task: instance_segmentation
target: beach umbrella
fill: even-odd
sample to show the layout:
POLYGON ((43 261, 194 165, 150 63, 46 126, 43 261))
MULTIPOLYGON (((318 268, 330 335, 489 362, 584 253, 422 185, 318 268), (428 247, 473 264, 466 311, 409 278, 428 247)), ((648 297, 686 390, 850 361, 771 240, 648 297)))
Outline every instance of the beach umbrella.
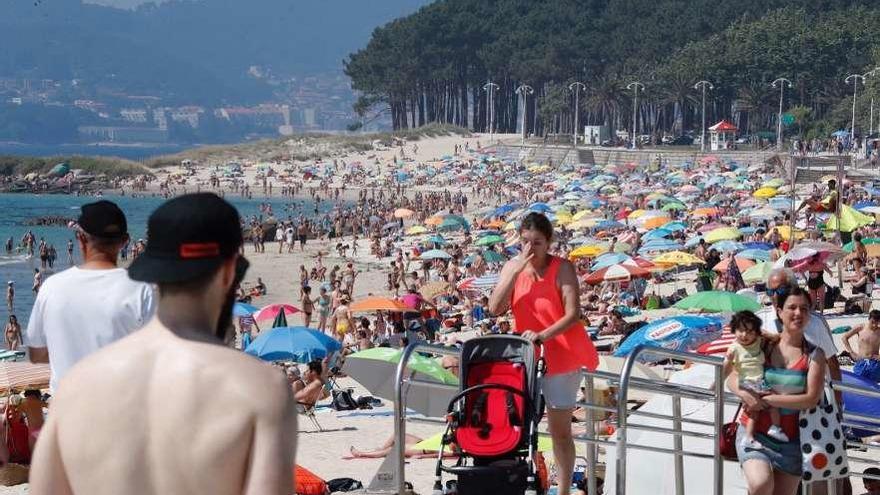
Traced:
POLYGON ((444 218, 440 216, 435 215, 426 219, 424 223, 427 225, 432 226, 438 226, 442 224, 444 220, 444 218))
POLYGON ((741 273, 746 270, 754 266, 755 266, 755 262, 749 259, 737 257, 729 258, 729 257, 716 264, 711 270, 721 273, 726 271, 732 259, 734 260, 741 273))
POLYGON ((426 233, 429 230, 425 227, 420 225, 415 225, 417 226, 413 226, 406 230, 406 234, 409 235, 417 235, 426 233))
POLYGON ((642 241, 648 241, 656 239, 661 239, 670 236, 673 232, 669 230, 662 228, 658 228, 648 232, 642 236, 642 241))
POLYGON ((755 261, 769 261, 770 257, 770 252, 766 250, 756 249, 746 249, 735 255, 739 258, 749 259, 755 261))
POLYGON ((778 188, 784 185, 785 183, 784 179, 778 178, 774 178, 764 182, 761 186, 763 188, 778 188))
MULTIPOLYGON (((880 238, 862 238, 862 244, 866 246, 877 244, 880 244, 880 238)), ((853 252, 855 244, 854 241, 851 241, 843 245, 843 250, 848 253, 853 252)))
POLYGON ((342 349, 342 345, 334 339, 318 330, 305 327, 276 327, 262 333, 246 348, 245 352, 266 361, 293 361, 301 363, 307 363, 315 359, 322 359, 333 353, 342 349))
POLYGON ((39 389, 48 388, 51 374, 50 368, 48 364, 35 364, 24 361, 5 361, 0 363, 0 392, 6 394, 27 389, 39 389))
POLYGON ((622 253, 604 253, 606 254, 599 255, 591 266, 590 269, 594 271, 633 259, 629 256, 622 253))
POLYGON ((664 205, 661 209, 663 211, 676 211, 683 210, 687 209, 687 206, 680 202, 674 201, 676 202, 670 202, 664 205))
POLYGON ((463 218, 459 217, 450 216, 446 218, 437 226, 438 230, 444 231, 465 230, 469 230, 469 225, 463 218))
POLYGON ((443 245, 447 243, 446 239, 441 235, 437 234, 430 236, 425 239, 425 243, 432 243, 440 245, 443 245))
POLYGON ((552 211, 552 207, 546 203, 542 202, 537 202, 530 205, 528 209, 532 211, 544 213, 552 211))
POLYGON ((255 306, 241 302, 236 302, 233 306, 233 316, 239 317, 252 315, 260 310, 255 306))
POLYGON ((603 253, 607 252, 607 246, 593 244, 595 245, 589 245, 581 246, 575 249, 569 253, 569 258, 574 259, 585 257, 595 257, 603 253))
POLYGON ((273 320, 281 313, 288 314, 294 314, 302 311, 298 308, 289 304, 272 304, 264 307, 253 314, 254 319, 258 321, 273 320))
POLYGON ((765 282, 768 280, 769 276, 773 269, 773 263, 767 262, 760 262, 744 271, 742 273, 743 280, 748 284, 756 284, 761 282, 765 282))
POLYGON ((505 261, 505 259, 503 255, 495 251, 490 250, 486 250, 481 253, 481 258, 488 263, 499 263, 505 261))
POLYGON ((752 195, 757 198, 766 199, 772 198, 778 194, 777 189, 772 187, 762 187, 754 191, 752 195))
POLYGON ((654 252, 678 250, 683 246, 675 241, 667 239, 655 239, 645 243, 639 250, 640 253, 647 252, 654 252))
POLYGON ((665 224, 671 221, 670 217, 664 216, 654 216, 646 218, 644 221, 641 221, 642 225, 645 229, 652 229, 660 227, 665 224))
POLYGON ((707 355, 721 355, 726 354, 728 349, 736 340, 735 334, 731 332, 723 332, 719 338, 699 346, 696 351, 700 354, 707 355))
POLYGON ((407 312, 411 309, 401 302, 397 300, 385 297, 368 297, 354 302, 350 306, 350 311, 355 312, 388 311, 395 312, 407 312))
MULTIPOLYGON (((791 228, 786 225, 782 225, 769 230, 765 235, 765 239, 770 239, 773 231, 776 231, 782 239, 789 241, 791 240, 791 228)), ((796 238, 800 239, 804 237, 804 233, 795 229, 794 234, 796 238)))
POLYGON ((720 252, 736 252, 740 251, 744 249, 744 245, 738 242, 730 240, 726 240, 715 243, 712 248, 720 252))
POLYGON ((448 282, 444 281, 434 281, 436 282, 431 282, 422 286, 419 292, 425 299, 432 300, 437 297, 446 293, 450 286, 448 282))
POLYGON ((613 220, 601 220, 596 224, 596 228, 605 230, 619 228, 624 227, 624 224, 613 220))
POLYGON ((672 221, 674 222, 669 222, 661 226, 660 228, 668 231, 675 232, 688 229, 685 223, 677 221, 672 221))
MULTIPOLYGON (((874 224, 876 220, 873 216, 866 215, 844 204, 840 204, 840 232, 852 232, 859 228, 874 224)), ((838 229, 838 220, 836 215, 831 215, 825 225, 825 230, 832 231, 838 229)))
POLYGON ((479 246, 487 246, 499 243, 503 243, 505 240, 501 235, 488 235, 481 237, 474 242, 474 245, 479 246))
MULTIPOLYGON (((413 353, 408 362, 406 376, 409 381, 415 378, 456 387, 457 388, 445 389, 408 384, 406 392, 407 407, 427 416, 436 417, 445 415, 450 401, 457 392, 458 378, 453 374, 442 367, 438 360, 426 357, 418 353, 413 353)), ((404 350, 384 347, 375 347, 346 356, 343 371, 365 388, 374 396, 393 401, 397 366, 404 350)))
MULTIPOLYGON (((706 342, 712 341, 720 336, 722 331, 722 320, 716 317, 708 316, 684 315, 660 319, 650 323, 638 329, 623 341, 612 356, 619 357, 627 357, 638 345, 643 345, 680 351, 691 351, 706 342)), ((665 359, 647 352, 640 355, 639 359, 645 363, 665 359)))
POLYGON ((761 207, 748 212, 748 217, 755 219, 771 219, 780 216, 780 211, 770 207, 761 207))
POLYGON ((691 254, 680 251, 673 251, 665 253, 653 258, 652 262, 659 265, 687 266, 706 263, 703 260, 691 254))
POLYGON ((651 276, 651 272, 638 266, 622 264, 615 264, 610 266, 600 269, 584 277, 584 282, 590 285, 595 285, 604 282, 613 282, 628 281, 635 278, 647 278, 651 276))
POLYGON ((707 233, 704 237, 708 243, 714 243, 725 240, 732 240, 740 238, 742 235, 735 227, 722 227, 721 228, 717 228, 707 233))
POLYGON ((424 260, 441 259, 450 259, 453 257, 446 252, 442 250, 437 249, 433 249, 421 253, 420 258, 424 260))
POLYGON ((703 207, 695 209, 691 212, 691 216, 702 216, 706 217, 719 215, 721 212, 718 208, 712 207, 703 207))
POLYGON ((756 311, 761 309, 761 305, 753 299, 735 293, 722 291, 702 291, 691 295, 676 303, 673 307, 680 309, 696 309, 709 312, 736 312, 744 310, 756 311))
POLYGON ((288 326, 285 312, 283 307, 277 314, 272 323, 271 327, 273 328, 284 327, 288 326))
POLYGON ((413 216, 415 212, 412 210, 405 208, 399 208, 395 210, 393 214, 395 218, 409 218, 413 216))
POLYGON ((460 282, 458 286, 459 290, 465 291, 472 290, 479 291, 492 289, 496 286, 500 279, 499 274, 495 273, 477 277, 471 277, 460 282))

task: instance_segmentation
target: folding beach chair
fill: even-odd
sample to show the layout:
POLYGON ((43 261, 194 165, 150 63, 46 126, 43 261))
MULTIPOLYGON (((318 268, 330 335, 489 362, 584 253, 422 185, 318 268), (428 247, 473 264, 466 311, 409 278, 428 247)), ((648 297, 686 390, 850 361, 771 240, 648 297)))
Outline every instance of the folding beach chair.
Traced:
POLYGON ((308 418, 317 429, 321 432, 325 431, 317 419, 316 414, 315 404, 310 404, 299 402, 297 404, 299 414, 304 416, 308 418))

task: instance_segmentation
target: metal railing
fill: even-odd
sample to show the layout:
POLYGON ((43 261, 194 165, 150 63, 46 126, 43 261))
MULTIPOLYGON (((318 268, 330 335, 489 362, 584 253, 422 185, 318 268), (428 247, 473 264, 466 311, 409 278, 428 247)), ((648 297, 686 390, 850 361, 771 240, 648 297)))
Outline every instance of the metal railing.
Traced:
MULTIPOLYGON (((638 346, 628 356, 619 375, 607 372, 582 370, 585 381, 585 400, 577 402, 586 412, 585 424, 586 435, 575 437, 586 444, 586 491, 588 495, 598 495, 596 468, 598 461, 598 446, 615 447, 615 487, 617 495, 626 495, 626 459, 628 448, 672 455, 674 463, 674 487, 676 495, 684 495, 684 457, 711 459, 713 463, 713 495, 722 495, 724 487, 723 469, 724 463, 718 440, 724 423, 724 404, 739 404, 739 398, 725 390, 721 358, 669 350, 647 346, 638 346), (708 389, 685 384, 670 383, 664 380, 637 378, 632 374, 640 354, 647 353, 667 358, 714 366, 713 388, 708 389), (648 390, 653 393, 671 395, 672 410, 670 415, 627 408, 630 388, 648 390), (714 402, 713 421, 682 417, 681 398, 714 402), (628 443, 628 429, 647 431, 673 436, 673 448, 628 443), (596 435, 594 411, 617 414, 616 441, 604 440, 596 435), (595 379, 605 380, 617 384, 616 407, 594 403, 595 379), (685 436, 713 441, 712 454, 683 449, 683 440, 685 436), (628 422, 630 416, 671 421, 670 428, 628 422), (714 434, 688 430, 684 425, 711 427, 714 434)), ((413 353, 420 352, 458 357, 460 353, 457 348, 423 344, 411 344, 402 353, 396 373, 394 418, 395 428, 396 479, 399 494, 406 493, 405 478, 406 393, 411 385, 458 391, 457 387, 406 376, 406 368, 413 353)), ((843 411, 843 426, 880 433, 880 417, 843 411)), ((831 385, 831 389, 880 399, 880 391, 834 381, 831 385)), ((880 454, 880 446, 850 442, 848 446, 861 448, 880 454)), ((877 464, 878 460, 850 456, 849 460, 877 464)), ((851 472, 850 476, 879 479, 862 473, 851 472)), ((827 494, 836 495, 834 484, 830 482, 827 494)))

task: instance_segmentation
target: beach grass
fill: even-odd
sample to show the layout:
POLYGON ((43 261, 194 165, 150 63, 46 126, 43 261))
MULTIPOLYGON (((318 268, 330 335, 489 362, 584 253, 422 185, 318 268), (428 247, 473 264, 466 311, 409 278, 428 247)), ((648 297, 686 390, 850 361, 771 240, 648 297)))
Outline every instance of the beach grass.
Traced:
POLYGON ((99 175, 103 174, 110 178, 130 177, 140 175, 151 175, 151 172, 138 163, 133 161, 120 158, 106 157, 70 156, 36 157, 10 156, 0 155, 0 176, 20 177, 32 173, 45 174, 58 164, 67 163, 71 170, 78 169, 83 170, 86 174, 99 175))

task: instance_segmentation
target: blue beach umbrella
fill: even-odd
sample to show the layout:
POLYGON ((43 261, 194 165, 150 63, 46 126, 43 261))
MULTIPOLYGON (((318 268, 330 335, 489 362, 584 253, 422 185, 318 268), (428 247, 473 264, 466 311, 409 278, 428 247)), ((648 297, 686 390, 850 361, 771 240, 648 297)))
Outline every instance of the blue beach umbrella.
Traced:
POLYGON ((553 210, 547 203, 537 202, 532 204, 529 208, 529 210, 539 212, 545 213, 553 210))
POLYGON ((266 361, 293 361, 301 363, 306 363, 315 359, 322 359, 332 353, 341 350, 342 345, 334 339, 317 330, 305 327, 277 327, 262 333, 246 348, 245 352, 266 361))
POLYGON ((432 250, 428 250, 421 254, 420 258, 425 260, 438 259, 449 259, 453 257, 446 252, 438 249, 434 249, 432 250))
POLYGON ((665 238, 672 234, 673 232, 664 228, 658 228, 648 232, 642 236, 642 240, 646 241, 665 238))
POLYGON ((632 258, 624 253, 606 253, 597 257, 590 268, 592 272, 612 265, 621 263, 632 258))
POLYGON ((675 232, 684 230, 688 227, 682 222, 676 221, 671 221, 661 226, 660 229, 669 230, 667 231, 675 232))
POLYGON ((775 247, 772 244, 764 242, 758 242, 755 241, 751 242, 747 242, 741 243, 745 249, 753 249, 769 251, 775 247))
POLYGON ((682 245, 674 241, 666 239, 656 239, 658 240, 653 240, 646 243, 639 249, 639 253, 657 252, 664 251, 668 251, 680 249, 682 245))
MULTIPOLYGON (((717 317, 684 315, 660 319, 638 329, 625 339, 614 353, 615 357, 626 357, 639 345, 643 345, 686 352, 694 350, 701 345, 721 337, 723 319, 717 317)), ((651 362, 663 359, 650 353, 644 353, 639 356, 640 361, 651 362)))
POLYGON ((716 243, 711 246, 719 252, 736 252, 740 251, 744 249, 744 245, 739 242, 729 240, 725 240, 716 243))
POLYGON ((241 302, 236 302, 233 307, 233 316, 239 317, 251 315, 260 309, 252 305, 241 302))
POLYGON ((736 257, 748 259, 758 261, 769 261, 770 257, 770 252, 766 250, 754 249, 746 249, 736 254, 736 257))

